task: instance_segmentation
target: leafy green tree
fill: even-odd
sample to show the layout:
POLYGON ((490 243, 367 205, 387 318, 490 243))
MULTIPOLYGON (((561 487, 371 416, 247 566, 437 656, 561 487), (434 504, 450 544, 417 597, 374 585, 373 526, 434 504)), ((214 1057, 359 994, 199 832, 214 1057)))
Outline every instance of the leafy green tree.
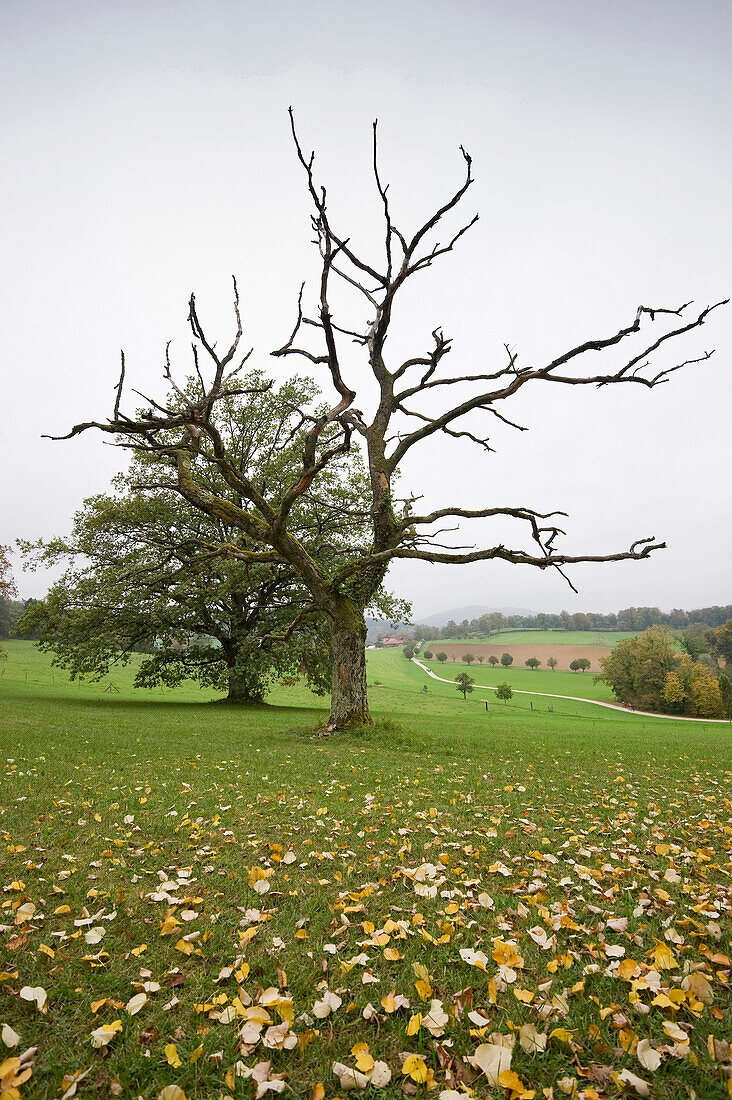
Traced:
POLYGON ((504 652, 500 659, 501 663, 504 668, 508 668, 513 662, 513 658, 511 654, 504 652))
POLYGON ((468 693, 472 693, 473 689, 474 681, 467 673, 464 672, 459 674, 455 681, 457 688, 463 695, 464 699, 466 698, 468 693))
POLYGON ((462 656, 463 662, 469 665, 475 661, 475 656, 471 653, 467 653, 462 656))
POLYGON ((587 669, 591 667, 591 663, 589 659, 585 658, 578 658, 570 662, 569 668, 573 671, 579 671, 583 672, 587 669))
POLYGON ((687 652, 680 655, 673 650, 670 633, 661 627, 651 627, 638 637, 620 641, 609 656, 601 659, 602 673, 594 678, 608 683, 621 701, 649 710, 684 714, 699 717, 720 717, 724 710, 718 678, 713 671, 696 661, 687 652))
MULTIPOLYGON (((0 602, 3 606, 0 618, 0 625, 4 623, 9 628, 11 621, 10 611, 8 605, 12 597, 17 596, 17 591, 12 577, 10 559, 11 547, 0 545, 0 602)), ((0 646, 0 659, 7 659, 7 652, 0 646)))
POLYGON ((541 660, 535 657, 531 657, 524 662, 530 669, 535 670, 541 665, 541 660))
POLYGON ((495 694, 498 699, 504 701, 509 701, 513 695, 512 687, 506 682, 496 685, 495 694))
POLYGON ((673 671, 678 666, 678 656, 672 647, 672 637, 667 630, 656 626, 650 628, 635 638, 620 640, 607 657, 601 658, 600 663, 602 671, 595 679, 608 683, 617 697, 623 702, 651 710, 661 709, 665 703, 663 692, 667 673, 673 671))
POLYGON ((371 241, 363 251, 337 223, 311 154, 301 145, 290 110, 291 135, 312 211, 305 227, 317 250, 314 292, 299 290, 293 328, 274 356, 295 356, 319 367, 330 388, 327 410, 317 410, 310 401, 293 408, 289 429, 300 456, 299 467, 285 484, 262 486, 256 466, 225 447, 212 421, 213 407, 239 387, 238 376, 249 353, 243 354, 243 325, 235 286, 233 340, 216 340, 202 325, 193 294, 188 305, 197 383, 181 404, 169 361, 163 367, 169 393, 138 416, 123 411, 124 360, 111 417, 77 423, 64 439, 94 429, 110 435, 115 445, 164 458, 179 496, 209 516, 224 518, 249 541, 248 553, 289 565, 310 594, 313 609, 327 618, 332 662, 330 729, 370 723, 366 676, 366 614, 380 590, 391 562, 400 558, 455 565, 492 559, 561 572, 574 563, 645 559, 664 546, 650 538, 637 538, 627 550, 609 554, 568 554, 560 548, 562 513, 493 504, 474 510, 453 504, 417 515, 413 496, 400 500, 394 490, 401 467, 437 438, 463 436, 483 450, 489 447, 488 439, 466 430, 474 414, 486 412, 518 427, 502 410, 523 388, 620 386, 655 388, 681 367, 710 357, 684 353, 655 367, 654 352, 704 325, 722 301, 689 315, 689 302, 677 308, 641 305, 615 331, 583 335, 580 342, 548 358, 533 357, 525 365, 509 347, 501 365, 490 364, 475 374, 445 368, 453 342, 436 322, 429 347, 412 347, 396 357, 408 328, 400 306, 422 274, 455 248, 477 220, 477 215, 449 224, 474 182, 471 156, 461 147, 461 177, 442 202, 411 225, 397 225, 379 165, 376 124, 371 135, 374 199, 383 217, 378 250, 371 241), (321 493, 326 469, 349 454, 355 438, 362 439, 369 469, 367 508, 343 513, 348 522, 368 522, 368 536, 359 541, 359 553, 334 561, 331 549, 315 540, 309 553, 292 509, 310 490, 321 493), (439 541, 443 529, 466 520, 497 520, 498 532, 480 547, 447 546, 439 541), (206 471, 215 466, 239 501, 210 493, 206 471), (507 547, 500 534, 505 519, 518 523, 524 538, 507 547), (400 340, 389 340, 393 322, 400 327, 400 340))
POLYGON ((678 639, 684 650, 695 662, 702 656, 709 653, 714 643, 715 632, 707 626, 701 623, 692 623, 685 631, 678 635, 678 639))
POLYGON ((492 654, 488 657, 488 661, 493 668, 499 663, 498 657, 492 654))
POLYGON ((444 652, 439 652, 437 655, 437 660, 441 663, 445 663, 447 660, 447 654, 444 652))
POLYGON ((558 664, 558 662, 556 658, 552 656, 547 659, 547 664, 550 669, 554 671, 558 664))
MULTIPOLYGON (((222 518, 209 516, 181 499, 167 483, 167 466, 156 456, 137 456, 128 472, 115 480, 113 493, 90 498, 75 517, 70 537, 22 546, 30 565, 67 563, 66 572, 43 600, 30 607, 19 624, 19 633, 38 633, 40 648, 54 653, 56 664, 68 669, 73 677, 102 678, 114 664, 129 661, 132 651, 144 652, 135 680, 137 686, 172 685, 187 677, 226 693, 230 702, 260 701, 272 676, 304 674, 316 692, 326 691, 330 677, 328 637, 322 617, 310 612, 311 598, 296 572, 278 560, 250 551, 249 540, 222 518), (138 489, 156 476, 156 491, 138 489)), ((285 485, 299 459, 295 444, 286 440, 291 407, 315 392, 311 382, 295 377, 277 391, 257 374, 246 380, 251 393, 246 403, 234 396, 217 405, 214 425, 228 449, 248 453, 262 484, 285 485), (282 441, 279 447, 272 447, 272 432, 282 441)), ((359 530, 344 525, 340 508, 358 500, 359 474, 353 467, 331 466, 326 498, 303 495, 291 520, 306 545, 330 544, 332 554, 341 557, 359 530), (325 501, 338 501, 332 509, 325 501)), ((208 473, 210 491, 224 499, 239 497, 211 467, 208 473)))
POLYGON ((403 647, 403 655, 407 660, 411 660, 415 655, 415 647, 413 643, 409 643, 403 647))
POLYGON ((718 677, 718 686, 719 686, 723 717, 732 719, 732 683, 726 673, 720 673, 718 677))
POLYGON ((431 650, 427 649, 424 653, 424 659, 428 660, 432 660, 433 658, 433 654, 431 650))

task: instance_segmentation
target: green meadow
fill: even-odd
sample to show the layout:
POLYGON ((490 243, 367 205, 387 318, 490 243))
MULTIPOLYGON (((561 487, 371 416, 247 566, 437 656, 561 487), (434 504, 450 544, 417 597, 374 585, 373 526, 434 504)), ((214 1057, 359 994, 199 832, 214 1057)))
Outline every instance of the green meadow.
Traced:
MULTIPOLYGON (((128 1096, 168 1100, 284 1096, 313 1100, 360 1096, 582 1100, 649 1095, 660 1100, 728 1098, 732 1013, 730 955, 732 888, 732 741, 730 725, 658 720, 577 702, 524 695, 498 705, 489 687, 504 680, 522 689, 610 698, 590 674, 468 669, 481 686, 467 700, 394 652, 368 653, 374 728, 321 737, 328 702, 297 686, 274 685, 266 706, 230 707, 192 685, 151 691, 133 688, 131 667, 120 667, 99 683, 72 683, 28 642, 10 642, 0 672, 0 836, 2 955, 0 959, 0 1093, 9 1099, 128 1096)), ((467 671, 433 662, 438 676, 467 671)))

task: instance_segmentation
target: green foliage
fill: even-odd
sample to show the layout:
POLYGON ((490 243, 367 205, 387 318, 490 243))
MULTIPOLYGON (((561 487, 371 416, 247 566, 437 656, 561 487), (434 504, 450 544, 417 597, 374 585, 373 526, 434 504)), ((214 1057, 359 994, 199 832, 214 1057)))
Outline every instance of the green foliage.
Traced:
POLYGON ((720 673, 718 677, 718 686, 719 686, 723 717, 732 719, 732 682, 725 673, 720 673))
POLYGON ((712 670, 693 660, 688 653, 679 656, 672 648, 670 634, 662 628, 652 627, 637 638, 620 642, 610 656, 601 659, 602 673, 595 678, 609 684, 618 698, 623 702, 649 710, 682 714, 699 717, 720 717, 724 711, 719 683, 712 670))
MULTIPOLYGON (((66 572, 43 600, 28 609, 17 629, 26 636, 37 631, 41 648, 54 653, 57 665, 80 677, 101 678, 136 650, 146 654, 135 675, 138 686, 175 685, 186 677, 227 693, 231 701, 246 702, 263 698, 269 681, 279 675, 304 675, 315 690, 325 692, 331 679, 329 646, 323 618, 311 611, 311 598, 294 570, 249 544, 242 532, 186 503, 170 484, 167 462, 156 454, 137 454, 129 471, 115 480, 112 493, 88 499, 75 517, 71 536, 22 547, 30 564, 67 565, 66 572)), ((278 389, 267 388, 260 374, 243 380, 250 389, 261 388, 245 400, 229 396, 215 406, 216 426, 227 448, 256 473, 258 489, 275 497, 293 477, 301 459, 295 442, 288 442, 292 410, 316 396, 312 381, 295 377, 278 389)), ((354 522, 343 522, 343 508, 361 505, 365 482, 358 460, 331 464, 320 479, 318 496, 303 495, 291 510, 290 528, 327 567, 338 568, 358 551, 350 549, 363 533, 354 522)), ((226 500, 239 500, 212 465, 206 474, 209 491, 226 500)), ((374 603, 386 615, 397 608, 385 594, 374 603)))
POLYGON ((492 667, 494 667, 499 663, 499 659, 494 655, 490 655, 488 658, 488 661, 492 667))
POLYGON ((527 666, 533 670, 537 669, 541 664, 541 660, 535 657, 529 657, 525 662, 526 666, 527 666))
POLYGON ((732 667, 732 617, 714 631, 711 640, 711 650, 715 655, 724 659, 728 667, 732 667))
POLYGON ((475 656, 471 653, 467 653, 462 656, 463 662, 469 665, 475 661, 475 656))
POLYGON ((574 672, 579 671, 583 672, 591 667, 591 663, 589 659, 585 658, 578 658, 570 662, 569 668, 574 672))
POLYGON ((702 656, 709 653, 712 647, 715 631, 701 623, 692 623, 685 631, 678 635, 678 639, 683 649, 695 662, 702 656))
POLYGON ((432 660, 433 658, 433 652, 428 649, 424 651, 424 656, 423 654, 425 660, 432 660))
POLYGON ((509 701, 513 695, 512 687, 506 682, 502 683, 497 685, 495 689, 495 694, 498 699, 504 701, 509 701))
POLYGON ((415 655, 415 648, 414 644, 410 642, 403 647, 403 654, 406 659, 411 660, 415 655))
POLYGON ((505 651, 502 655, 500 660, 503 667, 508 668, 513 662, 513 656, 505 651))
POLYGON ((462 692, 464 699, 466 698, 468 693, 472 693, 474 689, 474 681, 468 674, 463 672, 457 677, 455 681, 458 691, 462 692))
POLYGON ((447 661, 447 654, 444 652, 440 652, 437 654, 437 658, 438 662, 443 663, 447 661))

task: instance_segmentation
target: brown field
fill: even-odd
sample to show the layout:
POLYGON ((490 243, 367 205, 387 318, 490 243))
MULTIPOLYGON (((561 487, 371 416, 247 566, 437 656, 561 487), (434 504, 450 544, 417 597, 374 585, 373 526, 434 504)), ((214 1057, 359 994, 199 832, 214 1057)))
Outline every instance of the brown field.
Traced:
POLYGON ((482 656, 484 665, 492 654, 499 658, 506 651, 514 657, 512 668, 525 668, 525 661, 531 657, 537 657, 541 662, 541 669, 547 669, 547 659, 552 656, 557 658, 557 670, 569 670, 570 662, 583 656, 592 662, 587 674, 600 673, 600 658, 607 656, 613 651, 610 647, 580 645, 574 646, 564 644, 550 645, 522 644, 510 644, 498 645, 483 643, 453 643, 443 640, 438 642, 429 642, 424 644, 417 656, 422 656, 427 649, 435 655, 439 652, 446 652, 449 661, 454 657, 459 661, 465 653, 471 653, 477 658, 482 656))

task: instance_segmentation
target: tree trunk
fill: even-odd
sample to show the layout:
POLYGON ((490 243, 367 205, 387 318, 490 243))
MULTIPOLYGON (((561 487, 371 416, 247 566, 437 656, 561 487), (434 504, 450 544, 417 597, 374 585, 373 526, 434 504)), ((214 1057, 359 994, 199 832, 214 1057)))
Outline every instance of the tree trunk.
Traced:
POLYGON ((246 705, 250 705, 262 702, 262 697, 252 693, 244 675, 235 668, 229 668, 228 677, 228 693, 226 699, 227 703, 246 705))
POLYGON ((332 670, 332 697, 328 729, 340 729, 348 726, 371 725, 371 719, 368 708, 366 680, 366 658, 365 649, 367 632, 363 612, 353 603, 348 601, 337 605, 329 615, 331 635, 332 670))

